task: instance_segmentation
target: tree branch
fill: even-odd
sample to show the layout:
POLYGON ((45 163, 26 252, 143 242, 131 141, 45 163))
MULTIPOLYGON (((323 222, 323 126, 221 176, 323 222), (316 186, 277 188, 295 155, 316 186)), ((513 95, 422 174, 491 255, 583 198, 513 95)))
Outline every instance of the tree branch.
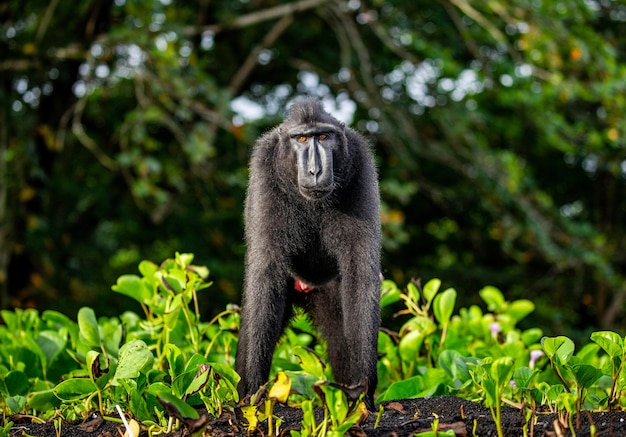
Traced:
POLYGON ((285 15, 280 19, 266 35, 260 44, 255 47, 250 53, 229 84, 229 88, 234 96, 238 91, 257 64, 259 54, 264 49, 271 46, 293 21, 293 17, 290 15, 285 15))
POLYGON ((9 296, 7 283, 8 279, 8 265, 11 253, 11 245, 9 239, 11 235, 12 221, 9 216, 7 205, 8 193, 8 186, 7 163, 5 156, 8 150, 9 135, 7 127, 8 123, 8 117, 4 107, 0 109, 0 142, 0 239, 0 308, 7 308, 9 296))
POLYGON ((300 1, 284 4, 243 15, 237 18, 233 22, 222 24, 214 24, 200 27, 194 26, 187 27, 183 30, 183 34, 187 36, 195 35, 205 32, 209 32, 218 33, 224 30, 241 28, 256 24, 264 21, 268 21, 317 7, 329 1, 330 0, 300 0, 300 1))
POLYGON ((72 131, 83 146, 93 153, 93 154, 104 167, 112 171, 118 171, 118 165, 116 161, 104 153, 97 144, 85 131, 81 122, 82 115, 87 101, 86 96, 77 101, 75 107, 73 115, 72 131))
POLYGON ((55 10, 60 0, 52 0, 49 4, 37 30, 35 41, 37 44, 40 43, 46 33, 55 10))

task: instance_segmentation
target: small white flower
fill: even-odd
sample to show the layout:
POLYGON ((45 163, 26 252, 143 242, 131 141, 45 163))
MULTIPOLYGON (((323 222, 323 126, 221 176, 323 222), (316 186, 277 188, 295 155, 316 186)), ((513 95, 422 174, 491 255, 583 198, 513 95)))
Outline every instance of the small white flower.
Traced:
POLYGON ((530 357, 529 366, 530 368, 534 368, 536 362, 540 357, 544 355, 543 351, 539 350, 531 350, 530 353, 530 357))
POLYGON ((499 323, 497 322, 493 322, 489 324, 489 328, 491 332, 491 334, 493 338, 497 338, 498 333, 501 331, 501 327, 499 323))

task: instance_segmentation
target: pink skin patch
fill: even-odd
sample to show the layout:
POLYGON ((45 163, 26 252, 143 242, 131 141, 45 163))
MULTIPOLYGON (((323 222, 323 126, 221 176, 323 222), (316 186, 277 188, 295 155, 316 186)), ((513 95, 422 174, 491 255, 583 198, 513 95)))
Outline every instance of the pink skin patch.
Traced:
POLYGON ((308 293, 314 290, 314 287, 312 287, 308 285, 299 279, 295 279, 294 289, 299 292, 306 293, 308 293))

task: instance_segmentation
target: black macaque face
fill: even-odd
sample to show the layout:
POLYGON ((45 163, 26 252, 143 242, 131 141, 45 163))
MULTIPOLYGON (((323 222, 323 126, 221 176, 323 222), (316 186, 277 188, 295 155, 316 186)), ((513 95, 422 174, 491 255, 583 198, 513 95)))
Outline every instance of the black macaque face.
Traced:
POLYGON ((336 127, 331 125, 317 125, 319 126, 299 127, 291 129, 289 133, 290 144, 296 155, 297 175, 297 182, 300 193, 309 200, 320 200, 325 198, 333 191, 334 185, 333 156, 334 152, 340 145, 341 133, 337 131, 336 127))

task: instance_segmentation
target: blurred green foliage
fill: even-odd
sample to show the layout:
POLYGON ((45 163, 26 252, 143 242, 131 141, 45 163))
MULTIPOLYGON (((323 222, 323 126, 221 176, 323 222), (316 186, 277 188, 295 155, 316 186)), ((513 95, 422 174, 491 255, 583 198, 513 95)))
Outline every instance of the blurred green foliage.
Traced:
POLYGON ((167 0, 60 2, 7 0, 0 8, 0 285, 3 307, 39 307, 73 312, 81 305, 97 306, 101 314, 116 314, 132 302, 111 297, 108 285, 143 259, 163 259, 175 251, 195 252, 198 263, 209 266, 214 283, 211 298, 200 303, 208 313, 238 300, 243 266, 242 213, 249 148, 257 136, 279 121, 289 100, 300 94, 314 95, 370 139, 379 160, 384 228, 384 275, 404 284, 412 278, 446 277, 465 306, 480 299, 472 292, 487 282, 506 290, 510 298, 531 298, 537 305, 535 321, 555 332, 573 334, 598 327, 624 327, 625 267, 626 93, 626 4, 612 0, 508 1, 424 0, 230 0, 179 2, 167 0))

